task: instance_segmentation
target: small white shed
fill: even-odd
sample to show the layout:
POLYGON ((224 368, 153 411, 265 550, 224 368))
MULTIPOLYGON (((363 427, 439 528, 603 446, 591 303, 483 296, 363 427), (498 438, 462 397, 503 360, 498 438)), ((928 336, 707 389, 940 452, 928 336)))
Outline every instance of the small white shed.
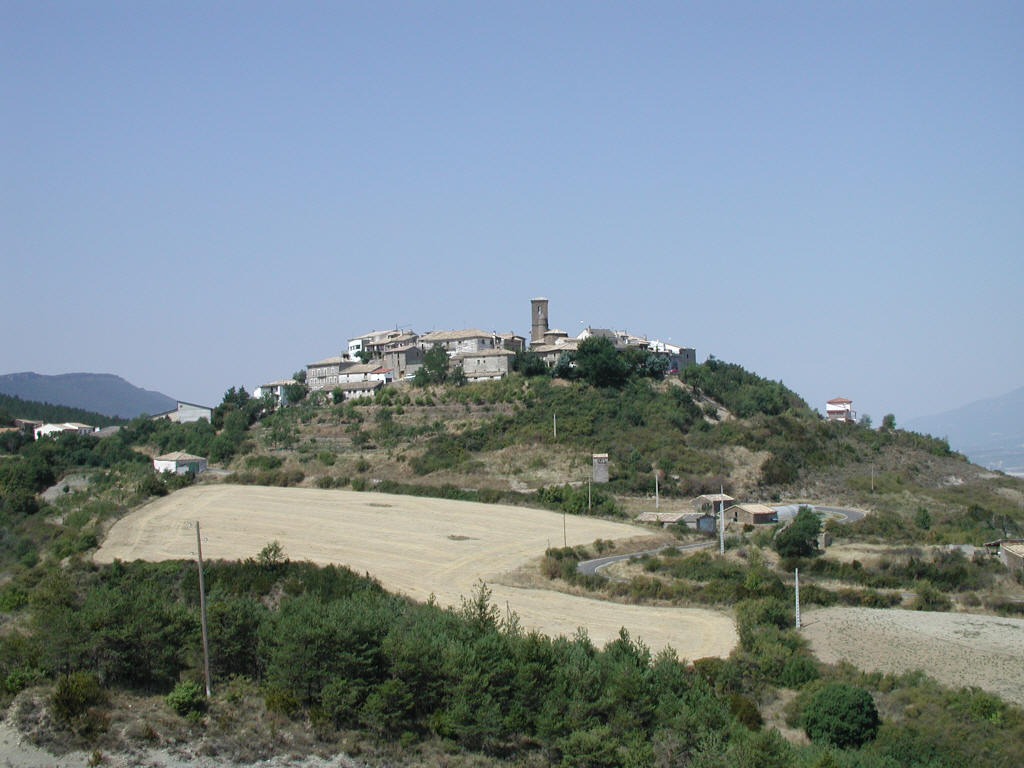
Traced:
POLYGON ((180 451, 170 453, 154 458, 153 463, 154 469, 158 472, 170 472, 180 475, 190 472, 197 475, 201 473, 207 469, 207 459, 180 451))

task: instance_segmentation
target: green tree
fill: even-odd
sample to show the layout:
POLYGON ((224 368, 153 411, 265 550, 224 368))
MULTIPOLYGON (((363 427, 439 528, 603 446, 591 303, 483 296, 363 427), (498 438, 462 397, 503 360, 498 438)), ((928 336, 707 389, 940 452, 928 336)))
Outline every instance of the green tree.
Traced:
POLYGON ((810 696, 804 707, 802 715, 804 730, 812 741, 819 743, 829 743, 841 748, 855 748, 874 739, 880 724, 878 712, 870 693, 862 688, 843 683, 831 683, 825 685, 810 696))
POLYGON ((915 526, 922 530, 930 530, 932 522, 932 517, 928 510, 924 507, 918 507, 914 519, 915 526))
POLYGON ((544 375, 548 374, 548 367, 542 358, 534 352, 519 350, 513 362, 513 369, 528 377, 544 375))
POLYGON ((629 377, 630 371, 629 367, 610 339, 602 337, 591 336, 579 343, 575 358, 576 366, 579 376, 595 387, 607 387, 620 388, 624 386, 629 377))
POLYGON ((821 521, 817 514, 809 507, 801 506, 792 523, 775 536, 774 547, 781 557, 807 557, 812 555, 816 549, 814 541, 821 528, 821 521))
POLYGON ((282 387, 285 403, 297 403, 302 401, 308 393, 308 388, 306 384, 301 382, 296 381, 295 383, 288 384, 282 387))
POLYGON ((416 372, 413 380, 416 385, 421 386, 444 383, 449 377, 449 360, 446 350, 440 344, 436 344, 424 353, 422 365, 416 372))
POLYGON ((894 430, 896 427, 895 415, 890 413, 885 415, 882 422, 882 428, 886 430, 894 430))

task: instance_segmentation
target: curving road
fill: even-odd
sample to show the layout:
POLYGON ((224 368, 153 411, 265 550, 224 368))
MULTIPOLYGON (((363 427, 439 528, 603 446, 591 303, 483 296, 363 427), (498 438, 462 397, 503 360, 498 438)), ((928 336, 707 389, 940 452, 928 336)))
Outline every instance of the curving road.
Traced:
MULTIPOLYGON (((683 545, 666 545, 653 549, 630 553, 597 558, 578 563, 577 569, 581 574, 593 575, 606 566, 616 562, 649 554, 655 554, 669 548, 674 547, 682 551, 709 548, 717 543, 712 540, 706 540, 683 545)), ((860 510, 823 505, 799 504, 801 505, 784 505, 771 507, 779 513, 780 520, 794 517, 801 506, 808 506, 818 513, 833 519, 842 524, 854 522, 863 518, 866 514, 860 510)))
POLYGON ((706 548, 716 544, 715 540, 705 540, 682 545, 670 544, 647 550, 624 554, 610 556, 583 561, 577 564, 577 571, 583 574, 591 575, 595 574, 602 568, 613 563, 649 554, 655 554, 669 548, 675 548, 682 551, 706 548))
POLYGON ((866 514, 862 511, 825 505, 799 504, 772 506, 778 512, 780 520, 794 517, 801 506, 808 506, 818 513, 837 520, 837 522, 844 524, 854 522, 863 518, 866 514))

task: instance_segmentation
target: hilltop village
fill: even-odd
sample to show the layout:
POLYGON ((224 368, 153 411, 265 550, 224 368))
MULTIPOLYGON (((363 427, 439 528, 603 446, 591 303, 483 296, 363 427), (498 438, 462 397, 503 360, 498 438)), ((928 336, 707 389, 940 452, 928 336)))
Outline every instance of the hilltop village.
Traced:
MULTIPOLYGON (((306 388, 311 392, 325 390, 345 399, 369 396, 395 381, 412 380, 423 365, 428 352, 439 346, 447 354, 449 368, 458 369, 467 381, 500 380, 512 371, 517 354, 532 353, 550 368, 556 366, 563 356, 575 352, 582 341, 592 337, 607 338, 619 351, 632 347, 665 357, 669 373, 696 362, 695 348, 679 346, 618 330, 586 326, 576 337, 549 326, 548 298, 531 299, 531 334, 529 340, 512 332, 490 332, 479 329, 436 330, 420 334, 408 329, 374 331, 348 339, 347 349, 336 355, 307 364, 304 370, 306 388)), ((295 377, 275 380, 255 388, 253 395, 259 397, 269 394, 278 402, 287 402, 287 388, 295 383, 295 377)))

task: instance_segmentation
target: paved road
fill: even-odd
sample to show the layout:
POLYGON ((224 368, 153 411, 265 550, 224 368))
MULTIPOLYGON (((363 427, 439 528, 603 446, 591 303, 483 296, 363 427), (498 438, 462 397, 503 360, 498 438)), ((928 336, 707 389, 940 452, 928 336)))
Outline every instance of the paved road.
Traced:
POLYGON ((637 552, 604 557, 580 562, 577 566, 578 572, 589 575, 596 574, 598 570, 612 563, 649 554, 654 554, 670 548, 676 548, 680 550, 691 550, 714 546, 717 542, 713 540, 708 540, 681 545, 670 544, 653 549, 637 552))
POLYGON ((795 504, 791 505, 772 506, 779 514, 780 521, 795 516, 800 506, 809 506, 817 512, 824 515, 834 518, 841 523, 847 523, 854 522, 863 518, 865 513, 857 510, 823 505, 799 505, 795 504))
MULTIPOLYGON (((667 545, 653 549, 633 553, 610 556, 580 562, 577 566, 578 572, 589 575, 595 574, 602 568, 612 563, 649 554, 654 554, 671 547, 675 547, 681 550, 691 550, 711 547, 717 543, 713 540, 706 540, 683 545, 667 545)), ((800 506, 809 506, 820 514, 834 519, 843 524, 857 521, 864 517, 865 513, 857 510, 823 505, 784 505, 772 507, 779 513, 780 521, 795 516, 800 506)))

